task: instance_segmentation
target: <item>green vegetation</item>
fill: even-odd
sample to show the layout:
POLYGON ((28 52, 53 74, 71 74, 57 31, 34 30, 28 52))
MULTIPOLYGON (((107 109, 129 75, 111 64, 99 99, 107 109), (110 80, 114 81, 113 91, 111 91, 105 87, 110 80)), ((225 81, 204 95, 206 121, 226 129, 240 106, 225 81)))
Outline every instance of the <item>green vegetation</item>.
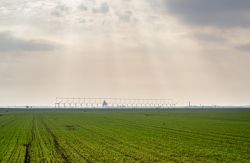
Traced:
POLYGON ((123 111, 71 111, 67 110, 53 111, 10 111, 2 110, 0 113, 0 162, 250 162, 250 110, 197 110, 137 111, 129 110, 123 111))

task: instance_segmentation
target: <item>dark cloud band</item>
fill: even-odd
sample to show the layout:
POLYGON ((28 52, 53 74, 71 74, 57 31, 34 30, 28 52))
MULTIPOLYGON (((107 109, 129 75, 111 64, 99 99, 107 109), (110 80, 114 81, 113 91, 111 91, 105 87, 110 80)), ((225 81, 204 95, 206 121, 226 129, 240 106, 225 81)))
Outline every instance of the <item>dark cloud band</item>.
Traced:
POLYGON ((54 49, 54 45, 51 43, 47 41, 43 40, 27 40, 20 38, 14 36, 8 32, 0 32, 0 52, 22 52, 41 51, 49 51, 54 49))
POLYGON ((250 0, 218 0, 214 1, 204 0, 166 0, 165 2, 167 11, 173 14, 178 16, 179 18, 187 23, 195 25, 207 26, 228 27, 250 27, 250 13, 249 15, 250 7, 250 0))

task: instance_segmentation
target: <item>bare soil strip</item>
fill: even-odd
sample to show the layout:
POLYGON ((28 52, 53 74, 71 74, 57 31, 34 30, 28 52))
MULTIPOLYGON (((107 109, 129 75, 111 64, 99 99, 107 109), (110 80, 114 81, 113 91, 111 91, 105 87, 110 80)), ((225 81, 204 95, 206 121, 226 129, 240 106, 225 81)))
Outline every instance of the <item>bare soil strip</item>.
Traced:
POLYGON ((60 144, 59 143, 57 138, 53 132, 43 120, 42 121, 42 122, 45 127, 47 131, 51 136, 53 138, 54 146, 58 154, 62 157, 63 161, 68 163, 72 161, 67 157, 67 156, 64 150, 60 144))
POLYGON ((30 151, 31 147, 31 146, 35 136, 35 118, 33 118, 32 122, 31 135, 30 139, 27 144, 24 144, 24 145, 26 149, 25 156, 25 160, 24 161, 25 163, 29 163, 30 162, 31 154, 31 149, 30 151))

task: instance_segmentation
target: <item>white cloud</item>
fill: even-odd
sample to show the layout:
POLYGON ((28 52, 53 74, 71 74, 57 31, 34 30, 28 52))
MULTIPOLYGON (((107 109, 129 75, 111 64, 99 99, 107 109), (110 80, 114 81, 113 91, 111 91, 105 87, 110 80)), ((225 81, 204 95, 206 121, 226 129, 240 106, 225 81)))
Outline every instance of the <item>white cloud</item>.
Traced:
POLYGON ((104 2, 100 4, 101 5, 97 7, 99 8, 95 8, 91 11, 93 11, 93 13, 98 13, 107 14, 108 13, 110 9, 108 8, 110 8, 108 4, 109 3, 104 2))

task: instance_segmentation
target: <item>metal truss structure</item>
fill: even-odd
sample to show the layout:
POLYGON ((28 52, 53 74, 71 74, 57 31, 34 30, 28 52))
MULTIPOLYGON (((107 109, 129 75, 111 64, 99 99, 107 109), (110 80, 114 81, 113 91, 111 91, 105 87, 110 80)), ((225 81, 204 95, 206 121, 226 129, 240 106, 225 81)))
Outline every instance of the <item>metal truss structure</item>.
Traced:
POLYGON ((118 108, 116 109, 123 108, 167 108, 176 106, 177 103, 170 99, 135 99, 115 98, 72 98, 58 97, 56 98, 55 107, 58 108, 118 108))

